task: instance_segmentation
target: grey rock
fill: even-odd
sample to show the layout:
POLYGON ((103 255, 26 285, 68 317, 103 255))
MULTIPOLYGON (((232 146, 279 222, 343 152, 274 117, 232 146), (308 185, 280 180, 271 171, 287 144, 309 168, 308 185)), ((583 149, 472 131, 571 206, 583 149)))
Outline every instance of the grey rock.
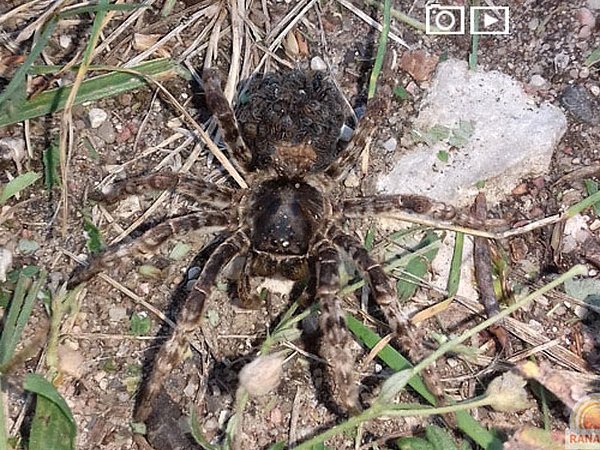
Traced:
POLYGON ((116 140, 116 132, 114 126, 110 120, 105 120, 100 126, 97 131, 97 135, 107 144, 113 144, 116 140))
POLYGON ((580 85, 568 85, 563 91, 561 95, 561 104, 579 121, 592 124, 596 124, 600 122, 600 115, 598 111, 599 106, 597 101, 585 87, 580 85))
POLYGON ((468 205, 479 191, 480 182, 485 182, 484 189, 490 202, 497 202, 509 195, 523 177, 543 175, 548 169, 554 148, 566 130, 567 120, 560 109, 547 103, 536 106, 517 81, 500 72, 470 72, 465 61, 449 60, 440 65, 431 87, 424 100, 412 130, 418 131, 423 141, 396 161, 392 170, 377 182, 379 191, 390 193, 412 193, 424 195, 459 206, 468 205))

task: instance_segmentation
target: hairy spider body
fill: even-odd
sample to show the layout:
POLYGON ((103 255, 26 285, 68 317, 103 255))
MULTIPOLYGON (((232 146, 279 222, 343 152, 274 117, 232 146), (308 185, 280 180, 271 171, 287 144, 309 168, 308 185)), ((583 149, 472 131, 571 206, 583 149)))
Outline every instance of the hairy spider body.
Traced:
POLYGON ((322 73, 294 71, 283 74, 270 74, 253 81, 236 117, 221 90, 219 78, 213 70, 205 70, 204 81, 207 102, 218 121, 235 163, 246 176, 250 189, 239 191, 187 176, 171 173, 159 173, 118 182, 100 197, 112 203, 130 194, 143 193, 149 189, 170 189, 194 199, 204 210, 169 219, 149 230, 133 241, 111 247, 73 275, 70 282, 71 286, 88 280, 134 251, 151 251, 178 232, 197 230, 209 233, 222 233, 221 241, 206 262, 183 304, 175 331, 158 353, 153 369, 139 396, 135 416, 136 421, 146 421, 164 380, 180 362, 187 346, 187 335, 200 324, 212 289, 219 273, 235 256, 245 256, 245 263, 237 288, 242 304, 253 305, 257 298, 250 288, 250 278, 255 275, 271 277, 279 276, 313 286, 307 294, 320 304, 319 324, 322 334, 320 353, 330 368, 333 396, 345 411, 359 410, 358 391, 350 348, 351 338, 346 327, 339 289, 338 269, 342 252, 348 255, 369 282, 373 298, 403 347, 412 356, 419 355, 420 347, 397 300, 393 283, 379 263, 372 258, 357 238, 341 230, 344 219, 406 209, 444 219, 453 219, 456 215, 452 208, 417 195, 395 195, 334 199, 330 186, 349 169, 386 107, 386 100, 375 99, 368 105, 367 112, 346 149, 339 141, 340 129, 346 117, 345 106, 337 89, 322 73))

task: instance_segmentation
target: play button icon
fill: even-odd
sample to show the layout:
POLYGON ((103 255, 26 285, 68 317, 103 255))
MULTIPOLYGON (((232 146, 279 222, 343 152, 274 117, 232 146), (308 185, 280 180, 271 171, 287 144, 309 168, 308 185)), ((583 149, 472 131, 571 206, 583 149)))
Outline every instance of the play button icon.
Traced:
POLYGON ((484 24, 484 28, 489 28, 493 25, 497 23, 499 21, 497 18, 493 17, 487 13, 484 13, 484 17, 483 20, 484 24))
POLYGON ((509 7, 470 7, 470 33, 473 35, 505 35, 509 34, 509 7))

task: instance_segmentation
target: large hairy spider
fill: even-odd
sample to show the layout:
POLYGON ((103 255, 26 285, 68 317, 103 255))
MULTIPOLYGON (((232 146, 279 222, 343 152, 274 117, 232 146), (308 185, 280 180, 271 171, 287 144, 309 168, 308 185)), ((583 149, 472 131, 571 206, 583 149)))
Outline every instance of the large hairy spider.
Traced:
POLYGON ((142 390, 135 416, 136 421, 145 422, 166 377, 180 362, 188 344, 188 334, 198 327, 205 313, 207 303, 219 272, 236 256, 245 256, 245 262, 238 286, 239 299, 248 306, 256 301, 249 288, 251 276, 283 277, 306 285, 304 295, 313 298, 320 306, 319 325, 322 333, 320 353, 330 367, 332 394, 339 406, 348 411, 359 410, 358 393, 348 332, 340 299, 338 269, 342 252, 346 253, 368 280, 373 298, 402 345, 409 353, 418 346, 405 315, 399 305, 393 284, 378 262, 371 257, 358 239, 342 230, 344 220, 404 209, 442 219, 457 218, 452 208, 417 195, 382 195, 352 198, 338 198, 331 194, 368 140, 378 118, 386 114, 389 95, 381 95, 371 101, 350 142, 345 147, 340 141, 340 131, 349 112, 337 88, 322 72, 300 71, 268 74, 251 81, 246 98, 235 113, 224 96, 216 70, 205 70, 204 87, 207 104, 219 122, 224 140, 237 167, 247 180, 249 189, 237 190, 189 176, 163 172, 117 182, 102 197, 105 202, 115 202, 130 194, 170 189, 187 196, 201 205, 203 211, 172 218, 151 228, 135 240, 108 249, 71 277, 71 286, 88 280, 134 251, 152 251, 176 233, 193 230, 221 234, 221 242, 209 257, 183 304, 175 331, 158 353, 152 372, 142 390))

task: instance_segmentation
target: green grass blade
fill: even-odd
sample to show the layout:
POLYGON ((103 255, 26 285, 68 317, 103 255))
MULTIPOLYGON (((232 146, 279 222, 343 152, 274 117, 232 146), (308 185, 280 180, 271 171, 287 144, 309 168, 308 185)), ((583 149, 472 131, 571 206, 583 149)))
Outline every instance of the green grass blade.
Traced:
POLYGON ((57 24, 57 17, 52 17, 43 27, 41 32, 32 50, 21 67, 16 71, 13 77, 2 93, 0 93, 0 116, 8 113, 12 106, 9 100, 13 99, 13 94, 25 85, 26 77, 30 68, 46 46, 49 39, 57 24))
POLYGON ((600 47, 594 50, 586 59, 584 63, 587 66, 591 66, 599 62, 600 62, 600 47))
POLYGON ((195 408, 193 408, 189 417, 189 422, 191 434, 195 441, 205 450, 220 450, 220 447, 210 444, 203 435, 200 428, 195 408))
POLYGON ((455 241, 448 280, 447 286, 448 296, 450 298, 454 297, 458 291, 460 281, 464 242, 464 233, 458 231, 455 236, 455 241))
MULTIPOLYGON (((372 348, 381 340, 380 336, 365 326, 358 320, 348 314, 346 317, 348 327, 360 342, 364 343, 368 348, 372 348)), ((398 371, 411 367, 411 363, 390 345, 387 345, 376 355, 391 368, 398 371)), ((407 384, 432 405, 435 404, 435 396, 428 391, 422 379, 418 376, 412 378, 407 384)))
POLYGON ((377 80, 382 69, 390 29, 391 15, 391 0, 384 0, 383 13, 383 22, 374 66, 370 76, 368 91, 368 99, 372 99, 375 95, 377 80))
MULTIPOLYGON (((597 193, 599 191, 598 184, 597 182, 591 179, 585 179, 584 182, 588 195, 592 195, 597 193)), ((592 205, 593 207, 594 213, 598 216, 600 216, 600 202, 592 205)))
MULTIPOLYGON (((127 70, 116 68, 110 68, 113 72, 88 79, 81 84, 74 103, 76 105, 118 95, 124 92, 139 88, 147 84, 146 77, 154 79, 164 79, 173 77, 177 71, 177 64, 167 59, 159 59, 146 62, 127 70)), ((71 85, 46 91, 21 104, 18 108, 9 113, 6 109, 0 110, 0 127, 52 113, 63 109, 71 89, 71 85)))
POLYGON ((28 450, 73 450, 75 447, 76 425, 69 406, 51 383, 38 374, 27 374, 23 388, 37 395, 35 415, 32 422, 28 450))
POLYGON ((576 204, 568 208, 566 212, 567 217, 573 217, 588 208, 594 205, 600 201, 600 192, 595 192, 597 193, 592 194, 576 204))
POLYGON ((0 194, 0 205, 4 204, 7 200, 36 182, 42 176, 35 172, 28 172, 18 176, 6 184, 2 190, 0 194))
POLYGON ((9 362, 13 355, 24 328, 30 316, 39 292, 46 281, 47 271, 42 271, 37 279, 27 291, 28 280, 30 279, 20 272, 9 309, 0 338, 0 367, 4 366, 9 362))
POLYGON ((60 158, 58 145, 53 141, 43 153, 44 179, 44 183, 47 189, 51 189, 56 186, 60 186, 61 183, 59 171, 60 158))

